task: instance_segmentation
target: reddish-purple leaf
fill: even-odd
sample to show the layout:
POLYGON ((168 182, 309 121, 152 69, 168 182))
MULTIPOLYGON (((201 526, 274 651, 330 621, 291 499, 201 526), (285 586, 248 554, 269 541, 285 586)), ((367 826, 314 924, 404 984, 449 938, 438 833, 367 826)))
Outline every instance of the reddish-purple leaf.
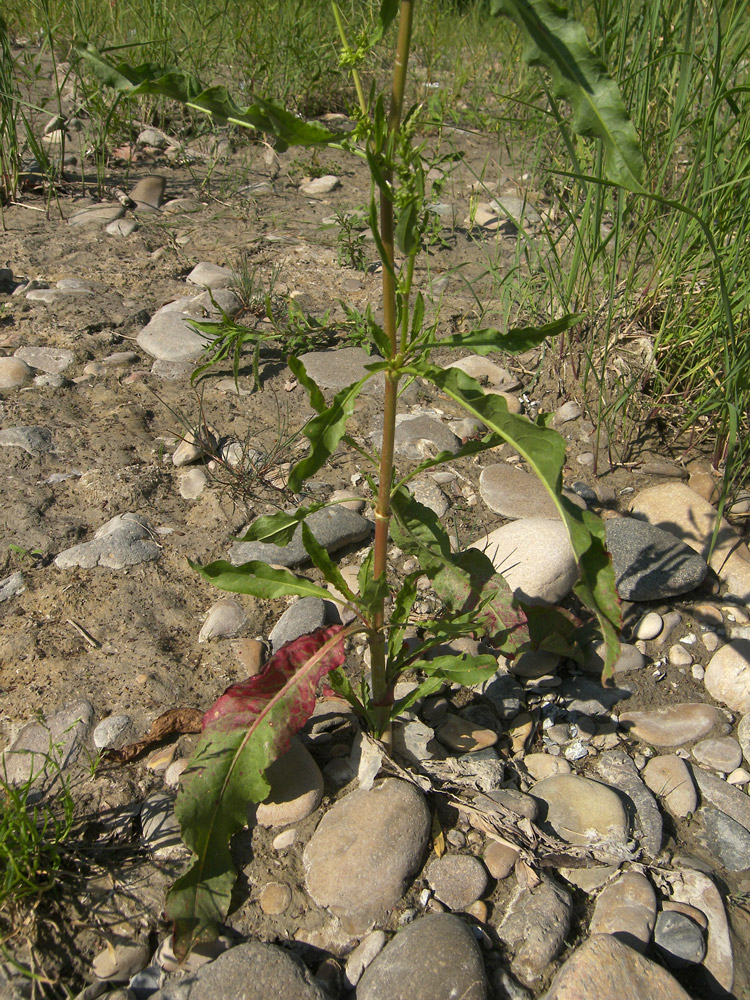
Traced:
POLYGON ((344 662, 344 637, 353 631, 334 624, 286 644, 268 662, 258 675, 229 688, 203 717, 203 734, 182 780, 175 807, 184 842, 196 854, 191 868, 174 883, 167 897, 167 912, 175 924, 174 944, 176 953, 184 956, 196 940, 214 937, 228 910, 236 875, 229 848, 230 837, 247 824, 247 806, 267 798, 270 788, 264 776, 266 768, 289 748, 290 740, 310 716, 314 708, 316 687, 321 678, 344 662))

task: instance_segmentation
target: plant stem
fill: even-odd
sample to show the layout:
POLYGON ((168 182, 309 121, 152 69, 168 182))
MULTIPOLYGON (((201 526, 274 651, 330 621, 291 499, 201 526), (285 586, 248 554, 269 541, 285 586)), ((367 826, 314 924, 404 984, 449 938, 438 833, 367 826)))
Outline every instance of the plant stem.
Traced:
MULTIPOLYGON (((392 159, 396 149, 402 113, 413 18, 414 0, 401 0, 398 38, 389 111, 386 155, 389 165, 385 173, 386 189, 380 191, 380 226, 384 256, 382 273, 384 329, 389 341, 391 356, 388 360, 394 360, 398 352, 396 294, 396 278, 394 258, 394 221, 392 187, 393 178, 392 159)), ((390 516, 390 498, 392 485, 395 424, 399 377, 397 372, 387 372, 385 382, 384 420, 379 472, 379 489, 375 512, 375 528, 373 574, 376 580, 386 574, 390 516)), ((372 624, 374 629, 371 639, 371 669, 373 702, 378 712, 378 730, 387 747, 392 742, 388 706, 390 694, 387 688, 384 623, 385 619, 385 604, 382 598, 372 624)))

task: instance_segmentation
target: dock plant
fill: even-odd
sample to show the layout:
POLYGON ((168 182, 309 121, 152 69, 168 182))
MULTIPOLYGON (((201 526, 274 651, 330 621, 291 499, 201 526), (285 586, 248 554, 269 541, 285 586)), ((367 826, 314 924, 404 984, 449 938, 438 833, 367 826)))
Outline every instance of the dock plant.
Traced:
MULTIPOLYGON (((425 148, 418 135, 420 108, 406 106, 408 61, 416 0, 382 0, 370 30, 352 40, 336 6, 341 66, 351 71, 357 96, 353 132, 341 134, 318 122, 303 121, 273 101, 257 97, 250 106, 238 106, 224 87, 206 87, 186 73, 110 62, 92 46, 78 48, 100 79, 125 96, 158 95, 178 100, 217 119, 264 132, 282 150, 292 145, 335 149, 365 158, 372 178, 368 222, 382 267, 382 326, 367 314, 372 357, 362 377, 327 400, 298 358, 288 362, 316 412, 304 429, 309 451, 290 469, 289 490, 299 494, 342 444, 357 451, 374 497, 374 541, 358 573, 358 588, 351 587, 305 521, 325 503, 313 503, 255 520, 243 540, 286 545, 299 530, 307 554, 332 591, 288 570, 254 560, 238 567, 224 561, 192 567, 219 589, 266 599, 296 595, 338 600, 354 616, 350 625, 330 625, 280 648, 256 677, 230 687, 204 717, 202 738, 184 775, 175 808, 185 843, 195 854, 190 867, 168 892, 167 911, 175 924, 175 949, 184 956, 196 940, 214 936, 226 916, 236 875, 230 852, 230 837, 247 824, 247 804, 264 800, 271 790, 264 773, 313 712, 317 686, 324 679, 353 706, 371 733, 389 747, 392 721, 417 700, 449 683, 475 684, 493 675, 497 656, 431 656, 435 648, 465 634, 481 638, 510 659, 529 649, 554 650, 579 659, 584 637, 604 639, 607 676, 618 653, 619 607, 601 519, 571 504, 561 492, 566 443, 544 420, 508 413, 507 402, 458 369, 441 367, 431 360, 434 348, 464 349, 481 355, 522 353, 575 326, 583 317, 569 314, 543 325, 504 330, 484 328, 441 338, 436 322, 428 322, 423 295, 413 287, 416 262, 432 223, 426 184, 425 148), (478 454, 508 442, 548 490, 569 537, 579 574, 574 593, 591 620, 585 625, 562 608, 524 607, 481 550, 455 551, 440 519, 411 495, 408 484, 418 475, 449 461, 478 454), (400 476, 393 460, 399 390, 409 380, 420 379, 457 403, 484 428, 481 438, 465 442, 456 455, 443 451, 400 476), (382 445, 376 453, 351 438, 346 428, 359 396, 374 379, 382 383, 382 445), (393 26, 398 30, 390 93, 366 86, 363 76, 368 57, 393 26), (404 642, 421 575, 427 574, 444 610, 419 626, 417 644, 404 642), (366 638, 370 655, 370 674, 356 686, 343 671, 346 638, 359 633, 366 638), (393 543, 419 564, 398 583, 390 570, 388 553, 393 543), (407 669, 421 681, 407 697, 394 700, 395 684, 407 669)), ((591 50, 583 28, 551 0, 494 0, 493 13, 513 16, 525 35, 524 58, 548 71, 556 97, 570 106, 572 128, 600 144, 608 181, 629 190, 641 190, 642 156, 616 86, 591 50)))

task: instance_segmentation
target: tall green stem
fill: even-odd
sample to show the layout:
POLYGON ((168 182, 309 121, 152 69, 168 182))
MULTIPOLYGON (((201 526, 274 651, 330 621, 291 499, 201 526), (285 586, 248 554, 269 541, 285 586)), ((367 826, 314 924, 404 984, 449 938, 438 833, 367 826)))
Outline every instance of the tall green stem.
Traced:
MULTIPOLYGON (((383 295, 384 329, 390 345, 390 361, 398 355, 397 296, 394 246, 393 179, 392 161, 396 150, 402 114, 413 19, 414 0, 401 0, 397 48, 394 67, 386 146, 387 167, 385 173, 386 187, 380 191, 380 231, 384 256, 383 265, 383 295)), ((386 373, 383 435, 379 473, 379 491, 376 505, 373 573, 376 580, 386 574, 390 516, 390 498, 392 484, 396 410, 399 376, 395 371, 386 373)), ((389 715, 390 692, 387 685, 384 626, 385 616, 384 600, 382 598, 372 625, 374 629, 371 641, 371 669, 373 702, 378 712, 378 728, 385 743, 390 745, 391 737, 389 715)))

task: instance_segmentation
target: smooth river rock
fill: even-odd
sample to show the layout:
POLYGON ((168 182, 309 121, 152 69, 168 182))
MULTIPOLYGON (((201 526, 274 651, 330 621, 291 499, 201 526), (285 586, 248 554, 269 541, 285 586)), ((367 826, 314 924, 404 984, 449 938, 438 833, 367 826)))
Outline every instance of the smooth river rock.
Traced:
POLYGON ((750 712, 750 639, 738 638, 719 649, 712 657, 705 671, 704 682, 706 689, 713 698, 744 715, 750 712))
POLYGON ((589 934, 609 934, 641 953, 646 950, 650 941, 656 918, 656 896, 652 885, 645 876, 637 872, 626 872, 604 888, 597 899, 593 917, 589 926, 589 934))
POLYGON ((627 711, 620 714, 618 723, 630 736, 655 746, 676 747, 698 740, 708 735, 721 718, 720 712, 712 706, 702 703, 685 703, 666 706, 649 711, 627 711))
POLYGON ((430 829, 430 814, 423 795, 413 785, 394 779, 388 779, 368 790, 358 789, 341 798, 323 818, 305 849, 303 857, 307 890, 314 900, 341 918, 345 931, 356 934, 362 934, 397 903, 403 893, 407 880, 417 869, 422 860, 430 829))
POLYGON ((602 783, 572 773, 555 775, 544 779, 533 786, 531 794, 547 805, 546 820, 557 835, 569 843, 579 845, 623 845, 627 839, 628 827, 627 815, 621 799, 615 791, 602 783))
POLYGON ((527 984, 531 984, 548 969, 549 965, 561 950, 569 929, 572 915, 572 899, 567 890, 543 875, 541 882, 533 888, 518 888, 513 897, 497 930, 498 937, 513 950, 511 969, 515 975, 527 984))
POLYGON ((683 818, 695 812, 697 805, 697 791, 690 772, 684 760, 676 755, 656 756, 648 761, 642 772, 643 779, 652 792, 662 799, 667 810, 674 816, 683 818))
POLYGON ((75 567, 90 569, 98 566, 114 569, 121 569, 144 562, 158 559, 161 554, 161 548, 153 539, 154 533, 146 519, 134 513, 126 513, 114 517, 103 525, 95 532, 93 540, 76 545, 60 553, 54 560, 56 566, 61 569, 69 569, 75 567))

